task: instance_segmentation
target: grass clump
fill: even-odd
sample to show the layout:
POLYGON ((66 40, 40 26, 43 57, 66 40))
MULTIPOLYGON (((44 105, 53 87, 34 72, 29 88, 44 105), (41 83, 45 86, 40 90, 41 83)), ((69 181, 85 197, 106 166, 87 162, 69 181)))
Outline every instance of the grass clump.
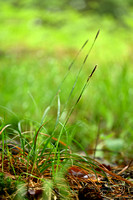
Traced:
MULTIPOLYGON (((112 151, 116 150, 117 145, 116 142, 111 148, 105 140, 111 137, 116 141, 120 138, 119 145, 119 151, 128 157, 132 157, 132 115, 133 111, 132 104, 133 95, 132 88, 133 77, 132 68, 132 22, 131 13, 123 18, 127 26, 123 27, 119 23, 109 16, 101 16, 88 13, 85 15, 75 11, 66 10, 63 12, 45 10, 38 10, 34 8, 15 7, 3 2, 1 6, 0 16, 2 20, 0 26, 1 35, 0 40, 0 62, 2 67, 0 69, 0 92, 1 90, 0 107, 1 119, 7 124, 11 124, 14 129, 18 129, 17 124, 22 121, 22 131, 28 131, 31 129, 36 129, 36 123, 40 124, 44 111, 44 104, 49 110, 45 120, 49 122, 45 127, 45 133, 51 135, 55 126, 55 121, 57 114, 58 97, 55 98, 51 105, 50 104, 53 94, 57 93, 57 87, 62 82, 61 77, 68 73, 69 77, 64 80, 59 92, 60 106, 60 128, 66 118, 68 109, 72 108, 78 97, 80 91, 81 91, 90 71, 89 65, 93 67, 96 63, 100 66, 95 74, 95 78, 91 80, 89 87, 84 93, 84 95, 71 116, 65 129, 61 140, 65 141, 67 133, 72 132, 67 139, 73 144, 72 149, 77 152, 81 149, 70 139, 73 138, 90 152, 94 149, 98 126, 100 127, 100 131, 97 150, 97 156, 102 156, 113 147, 112 151), (91 58, 88 64, 86 63, 77 80, 75 80, 84 58, 88 51, 87 47, 93 43, 93 35, 100 26, 102 34, 101 34, 91 54, 91 58), (70 62, 82 44, 83 38, 88 41, 84 48, 74 63, 70 71, 68 69, 70 62), (73 87, 74 87, 71 97, 70 95, 73 87)), ((57 139, 60 130, 55 129, 54 134, 57 139)), ((111 157, 116 157, 116 154, 110 153, 111 157)))
MULTIPOLYGON (((16 128, 3 124, 0 132, 1 140, 1 152, 0 159, 1 163, 0 168, 2 183, 2 192, 7 191, 2 195, 18 199, 20 195, 22 199, 38 199, 42 198, 53 199, 85 199, 89 198, 92 199, 96 198, 101 199, 106 196, 103 191, 105 191, 105 179, 109 186, 106 190, 111 192, 107 192, 107 197, 113 196, 117 197, 119 195, 117 187, 120 187, 124 183, 132 187, 133 186, 132 182, 112 172, 112 167, 105 164, 101 164, 96 160, 88 156, 88 153, 80 142, 74 138, 74 134, 71 134, 67 125, 71 117, 79 103, 87 87, 89 82, 96 70, 97 64, 92 70, 83 83, 75 94, 75 90, 78 86, 78 82, 82 73, 82 71, 99 34, 99 31, 98 31, 92 44, 78 70, 72 86, 68 93, 68 96, 63 108, 61 108, 61 100, 60 95, 62 86, 69 76, 76 60, 88 41, 85 42, 73 61, 69 66, 65 76, 58 88, 54 97, 49 105, 44 112, 40 123, 31 120, 28 124, 29 130, 26 130, 26 123, 23 121, 19 121, 16 128), (87 154, 84 156, 74 153, 71 147, 72 142, 75 142, 77 146, 87 154), (56 110, 56 119, 54 122, 51 116, 51 109, 53 114, 55 100, 57 103, 56 110), (67 108, 68 104, 72 99, 71 106, 68 110, 67 108), (6 173, 11 179, 5 179, 6 173), (117 186, 115 189, 113 184, 118 184, 117 186), (20 177, 23 183, 19 183, 20 177), (8 186, 9 191, 6 190, 8 186), (16 183, 12 180, 16 180, 16 183)), ((98 128, 97 138, 100 139, 100 133, 98 128)), ((97 147, 98 142, 97 140, 95 147, 95 152, 97 147)), ((124 197, 129 194, 129 192, 125 192, 124 197)), ((33 99, 35 104, 34 97, 33 99)))

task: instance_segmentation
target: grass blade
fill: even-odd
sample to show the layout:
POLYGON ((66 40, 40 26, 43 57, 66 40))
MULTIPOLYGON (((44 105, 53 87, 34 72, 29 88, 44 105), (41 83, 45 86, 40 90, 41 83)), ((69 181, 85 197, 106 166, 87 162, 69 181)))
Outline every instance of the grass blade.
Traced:
POLYGON ((41 121, 41 125, 42 125, 47 114, 51 107, 52 106, 48 106, 45 110, 42 117, 41 121))
POLYGON ((59 122, 60 114, 60 98, 58 94, 58 104, 57 117, 55 125, 55 128, 53 129, 55 129, 59 122))

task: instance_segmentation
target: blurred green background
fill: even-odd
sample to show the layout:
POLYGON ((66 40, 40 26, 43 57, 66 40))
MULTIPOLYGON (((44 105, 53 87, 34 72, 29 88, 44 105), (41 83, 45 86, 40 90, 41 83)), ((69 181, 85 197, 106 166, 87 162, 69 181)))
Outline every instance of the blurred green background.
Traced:
MULTIPOLYGON (((28 125, 25 125, 23 129, 29 129, 30 125, 35 121, 40 123, 42 117, 45 109, 49 106, 53 99, 52 108, 48 116, 47 132, 50 134, 55 123, 58 109, 57 98, 53 100, 59 86, 67 72, 69 66, 76 54, 87 39, 90 40, 76 60, 68 77, 62 85, 60 90, 61 112, 67 100, 75 79, 85 57, 94 40, 96 33, 100 28, 100 34, 79 77, 77 84, 73 93, 67 104, 60 121, 63 122, 67 113, 75 103, 88 76, 91 72, 96 63, 98 67, 89 84, 81 100, 76 107, 69 120, 67 127, 67 131, 79 142, 84 146, 86 150, 94 149, 98 132, 100 133, 97 149, 104 149, 122 153, 126 156, 131 157, 133 152, 133 64, 133 0, 51 0, 47 1, 39 0, 1 0, 0 3, 0 116, 1 124, 6 123, 16 124, 24 119, 28 125)), ((75 149, 79 150, 73 143, 72 145, 75 149)), ((100 150, 97 154, 103 156, 100 150)))

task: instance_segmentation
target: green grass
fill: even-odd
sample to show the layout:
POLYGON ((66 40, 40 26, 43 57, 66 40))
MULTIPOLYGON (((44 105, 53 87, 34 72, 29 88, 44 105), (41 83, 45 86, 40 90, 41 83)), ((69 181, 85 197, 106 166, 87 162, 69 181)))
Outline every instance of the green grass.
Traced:
MULTIPOLYGON (((95 37, 97 30, 101 29, 100 34, 92 51, 80 75, 75 88, 64 111, 59 120, 61 128, 68 112, 73 106, 78 98, 86 80, 95 65, 98 64, 98 67, 88 86, 81 100, 72 114, 66 127, 66 132, 61 135, 61 139, 65 140, 65 135, 70 135, 68 139, 73 149, 79 151, 80 148, 72 142, 73 138, 87 149, 94 148, 97 135, 98 127, 100 127, 100 134, 97 148, 105 148, 122 152, 127 156, 131 157, 133 148, 132 143, 133 136, 132 125, 132 116, 133 110, 132 106, 133 92, 132 85, 133 81, 132 58, 132 46, 133 42, 132 31, 132 19, 127 16, 125 20, 129 26, 127 29, 122 27, 110 18, 101 17, 94 15, 83 15, 73 11, 68 11, 53 13, 46 11, 45 12, 32 9, 19 9, 11 7, 5 4, 1 4, 1 9, 0 16, 1 20, 0 27, 0 89, 0 113, 2 126, 10 122, 15 129, 18 122, 22 122, 22 131, 26 131, 40 123, 45 110, 51 103, 64 76, 67 72, 68 67, 78 51, 86 40, 89 38, 89 42, 85 47, 83 51, 77 59, 68 77, 61 86, 60 97, 60 113, 63 109, 83 61, 95 37), (109 140, 114 140, 114 146, 109 145, 109 140), (120 148, 116 149, 118 143, 120 148)), ((56 123, 59 103, 56 97, 46 118, 46 121, 50 121, 46 125, 46 132, 51 134, 56 123)), ((55 136, 59 136, 59 130, 55 130, 55 136)))
MULTIPOLYGON (((0 170, 2 172, 0 175, 1 182, 0 186, 2 193, 1 192, 2 197, 7 197, 7 195, 9 199, 15 199, 20 198, 19 195, 23 199, 27 199, 30 194, 30 190, 40 191, 40 194, 47 196, 55 195, 56 197, 58 195, 64 198, 71 199, 70 196, 73 195, 70 190, 70 187, 67 180, 68 170, 72 165, 75 166, 75 165, 79 167, 92 172, 93 173, 97 173, 96 168, 100 165, 92 159, 88 157, 84 157, 71 152, 68 146, 64 146, 68 143, 63 144, 58 139, 55 144, 55 146, 52 142, 53 137, 47 137, 44 133, 44 129, 43 125, 37 129, 32 133, 32 131, 26 132, 22 132, 21 125, 19 123, 18 129, 14 130, 15 132, 14 137, 6 133, 6 129, 10 127, 4 126, 0 133, 2 136, 2 166, 3 166, 0 170), (17 143, 13 143, 18 140, 21 148, 17 154, 13 154, 16 150, 17 143), (59 143, 64 145, 59 147, 59 143), (32 136, 29 138, 28 136, 32 136), (56 193, 57 189, 58 193, 56 193)), ((104 170, 99 173, 105 176, 104 170)), ((11 128, 10 131, 13 135, 13 131, 11 128)), ((34 196, 39 196, 39 192, 34 196)), ((54 130, 52 134, 54 136, 54 130)), ((62 133, 62 128, 60 133, 62 133)))

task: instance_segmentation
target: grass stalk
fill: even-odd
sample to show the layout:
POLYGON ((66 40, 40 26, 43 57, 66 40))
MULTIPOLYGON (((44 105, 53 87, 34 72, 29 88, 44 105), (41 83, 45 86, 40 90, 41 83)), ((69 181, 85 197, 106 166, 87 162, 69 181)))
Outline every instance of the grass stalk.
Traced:
POLYGON ((75 80, 69 95, 65 103, 63 111, 65 110, 67 103, 68 103, 71 96, 74 90, 78 80, 80 74, 89 56, 92 50, 92 48, 93 48, 97 38, 98 38, 98 36, 100 32, 100 30, 98 30, 98 31, 90 48, 84 59, 82 64, 78 72, 75 80))
POLYGON ((10 126, 12 125, 9 124, 5 126, 1 129, 0 134, 1 136, 2 134, 2 173, 4 170, 4 159, 5 149, 6 135, 5 133, 4 135, 4 130, 10 126))
POLYGON ((56 143, 55 151, 54 162, 57 158, 57 156, 58 150, 59 142, 61 139, 61 137, 65 128, 66 125, 70 117, 76 106, 80 100, 83 94, 83 93, 85 90, 87 86, 89 81, 93 75, 97 67, 97 64, 93 69, 91 73, 88 77, 85 84, 84 85, 78 98, 74 105, 72 107, 68 114, 67 118, 65 122, 62 127, 60 132, 56 143))

